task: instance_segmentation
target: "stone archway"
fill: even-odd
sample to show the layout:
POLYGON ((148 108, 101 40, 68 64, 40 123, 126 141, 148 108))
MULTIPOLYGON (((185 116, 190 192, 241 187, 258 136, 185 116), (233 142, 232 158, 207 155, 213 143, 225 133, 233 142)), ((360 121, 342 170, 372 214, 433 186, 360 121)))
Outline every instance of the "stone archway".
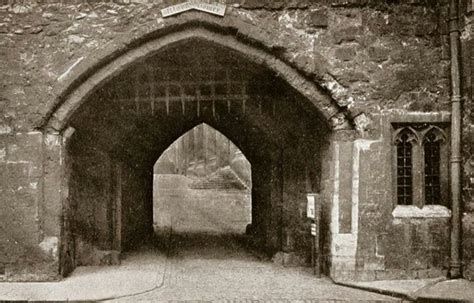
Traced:
MULTIPOLYGON (((254 208, 256 221, 255 233, 269 252, 279 251, 292 252, 299 249, 307 254, 308 239, 304 240, 304 205, 306 192, 321 190, 321 179, 329 177, 321 175, 322 162, 327 158, 330 130, 351 129, 353 124, 345 107, 339 105, 328 92, 328 86, 337 89, 327 83, 317 84, 307 79, 304 75, 264 48, 245 43, 235 37, 208 28, 201 23, 191 23, 179 30, 167 32, 139 43, 129 50, 119 49, 103 55, 102 59, 92 65, 76 63, 62 80, 66 81, 58 93, 58 98, 41 126, 50 137, 59 142, 63 181, 61 185, 50 184, 63 194, 59 198, 63 206, 63 214, 61 242, 61 270, 65 275, 78 264, 94 264, 93 257, 77 263, 77 251, 102 251, 119 250, 133 246, 133 242, 123 245, 122 237, 134 237, 126 234, 129 230, 116 230, 125 226, 109 212, 117 209, 111 201, 124 198, 123 187, 116 182, 123 182, 123 173, 117 173, 125 163, 140 162, 129 167, 128 175, 138 176, 141 181, 133 180, 135 191, 139 183, 147 190, 148 167, 164 149, 183 133, 199 123, 207 123, 231 138, 248 157, 257 171, 261 181, 256 183, 253 196, 265 201, 254 208), (246 117, 239 113, 237 120, 215 119, 215 108, 200 116, 198 103, 197 116, 188 121, 175 118, 166 118, 161 126, 147 119, 135 118, 124 121, 113 117, 113 106, 108 107, 121 94, 124 99, 134 99, 135 104, 146 97, 139 94, 132 97, 135 92, 115 93, 126 83, 138 86, 137 79, 125 78, 133 74, 136 66, 145 66, 155 58, 166 53, 170 61, 179 57, 175 51, 188 48, 188 55, 192 45, 217 50, 241 61, 233 62, 234 67, 243 63, 247 83, 253 83, 251 79, 261 76, 266 77, 267 85, 262 91, 254 87, 252 93, 238 93, 231 97, 240 102, 246 117), (82 234, 92 233, 93 237, 82 242, 76 240, 77 226, 84 223, 70 222, 69 217, 77 215, 74 203, 74 191, 78 168, 72 165, 81 161, 76 157, 87 159, 83 163, 98 163, 88 169, 97 172, 101 170, 109 177, 99 176, 99 186, 115 196, 105 196, 101 198, 107 206, 102 219, 107 226, 99 228, 89 221, 82 234), (70 152, 83 148, 86 141, 99 143, 88 147, 101 150, 102 156, 93 152, 91 157, 87 152, 70 152), (266 96, 273 98, 269 108, 248 101, 266 96), (157 140, 156 133, 163 132, 163 126, 178 123, 178 127, 157 140), (292 211, 285 212, 285 198, 292 201, 292 211), (134 141, 139 133, 145 133, 145 143, 134 141), (275 109, 282 105, 286 112, 275 116, 275 109), (246 107, 254 110, 264 115, 259 117, 246 107), (263 152, 255 147, 264 143, 263 152), (241 134, 250 131, 249 139, 241 134), (103 119, 97 113, 107 113, 103 119), (100 183, 108 178, 115 181, 100 183), (98 167, 107 162, 109 167, 98 167), (155 135, 149 132, 155 126, 155 135), (279 89, 273 91, 274 83, 279 89), (93 133, 102 134, 97 137, 93 133)), ((181 91, 170 93, 169 88, 160 97, 166 104, 168 98, 211 101, 214 96, 213 87, 204 97, 196 90, 190 97, 181 91)), ((146 206, 142 206, 143 213, 136 215, 146 224, 135 227, 145 233, 149 231, 151 218, 146 206)), ((146 200, 152 191, 148 190, 141 197, 146 200)), ((328 220, 325 229, 329 229, 328 220)))
MULTIPOLYGON (((190 39, 202 39, 228 48, 243 54, 248 60, 265 66, 277 74, 296 90, 310 101, 334 128, 343 129, 351 129, 354 123, 352 119, 361 113, 351 113, 346 106, 351 102, 344 99, 344 90, 328 73, 315 74, 315 81, 311 81, 306 75, 308 71, 296 69, 272 52, 272 42, 263 40, 253 41, 250 33, 258 29, 248 24, 242 25, 236 17, 227 19, 231 26, 224 27, 213 19, 199 18, 184 21, 179 19, 173 23, 151 32, 139 38, 132 38, 125 36, 121 43, 114 43, 90 58, 81 57, 58 78, 58 83, 53 89, 57 98, 50 103, 47 113, 38 128, 44 129, 63 130, 69 118, 84 101, 90 93, 135 62, 145 59, 149 56, 171 45, 190 39), (249 32, 248 41, 240 39, 240 31, 249 32)), ((326 70, 323 65, 317 70, 326 70)), ((318 64, 326 64, 322 60, 318 64)))

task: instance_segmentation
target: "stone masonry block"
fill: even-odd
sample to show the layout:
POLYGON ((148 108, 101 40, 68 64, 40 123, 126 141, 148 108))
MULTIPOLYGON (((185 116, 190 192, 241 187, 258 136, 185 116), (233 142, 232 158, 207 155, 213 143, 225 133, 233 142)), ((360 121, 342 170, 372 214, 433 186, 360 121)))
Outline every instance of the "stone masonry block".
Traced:
POLYGON ((32 132, 28 133, 15 134, 13 141, 7 145, 6 155, 7 161, 12 162, 16 162, 20 163, 29 162, 31 163, 30 168, 28 172, 28 176, 33 177, 40 177, 42 174, 42 132, 32 132))
POLYGON ((313 27, 320 28, 326 28, 328 25, 328 17, 327 15, 328 13, 326 9, 320 9, 312 11, 309 15, 309 19, 308 24, 313 27))
POLYGON ((440 219, 431 220, 426 224, 429 224, 428 229, 429 227, 429 242, 431 247, 441 248, 444 247, 448 247, 447 243, 449 243, 450 236, 449 235, 450 222, 449 218, 438 218, 440 219))
POLYGON ((44 227, 45 234, 49 236, 59 236, 60 230, 60 222, 59 224, 61 213, 61 197, 60 197, 62 181, 62 172, 63 166, 60 164, 65 162, 62 158, 63 154, 61 152, 61 136, 54 134, 48 134, 45 138, 45 159, 47 159, 44 164, 44 170, 45 174, 43 182, 44 182, 44 200, 42 205, 43 209, 43 214, 45 222, 44 227))
POLYGON ((376 272, 373 270, 356 270, 354 274, 354 280, 359 281, 374 281, 376 278, 376 272))
POLYGON ((382 257, 372 257, 374 258, 369 258, 364 264, 364 270, 374 271, 377 270, 384 270, 385 268, 385 259, 382 257))
POLYGON ((390 52, 391 51, 387 48, 383 47, 377 47, 373 46, 368 49, 368 54, 371 60, 375 61, 376 62, 382 62, 388 60, 390 52))
POLYGON ((447 267, 449 263, 449 249, 447 246, 447 249, 429 249, 427 253, 429 257, 429 267, 432 268, 440 268, 447 267))
POLYGON ((354 59, 356 55, 356 51, 355 51, 354 47, 342 47, 337 49, 336 48, 335 54, 336 58, 343 61, 350 61, 354 59))
POLYGON ((469 260, 471 261, 466 262, 466 264, 464 268, 464 277, 467 279, 474 280, 474 260, 469 260))
POLYGON ((335 271, 331 271, 330 274, 331 278, 335 281, 353 281, 355 280, 356 272, 353 270, 333 270, 335 271))
POLYGON ((28 188, 30 179, 29 175, 31 163, 29 162, 9 162, 6 166, 6 184, 10 189, 16 190, 20 188, 28 188))
POLYGON ((5 162, 6 160, 7 151, 6 144, 0 140, 0 162, 5 162))
POLYGON ((426 279, 442 277, 446 277, 447 275, 447 269, 425 269, 423 270, 417 270, 415 273, 417 279, 426 279))
MULTIPOLYGON (((345 86, 349 86, 354 83, 359 82, 369 82, 369 77, 363 73, 361 72, 348 70, 344 70, 339 74, 337 75, 337 79, 341 84, 345 86)), ((350 112, 351 116, 356 116, 362 112, 359 108, 354 108, 355 112, 354 113, 350 112)))
POLYGON ((416 278, 416 274, 413 272, 406 271, 405 269, 395 268, 391 268, 383 271, 376 271, 376 280, 385 280, 406 279, 412 279, 416 278))
POLYGON ((350 27, 346 28, 333 32, 333 36, 336 44, 340 44, 344 42, 351 42, 356 41, 356 40, 359 36, 361 32, 361 28, 353 26, 355 27, 350 27))
POLYGON ((380 256, 384 256, 386 253, 387 252, 385 243, 387 242, 387 233, 383 232, 383 233, 377 235, 376 238, 376 252, 375 250, 376 255, 380 256))
POLYGON ((15 142, 7 146, 7 150, 6 152, 8 161, 16 162, 21 161, 32 161, 36 162, 40 161, 41 155, 40 150, 42 145, 36 146, 32 145, 28 146, 28 144, 24 145, 25 144, 15 142))
POLYGON ((352 224, 352 182, 353 148, 353 142, 339 142, 340 150, 340 160, 339 191, 339 233, 350 233, 352 224))

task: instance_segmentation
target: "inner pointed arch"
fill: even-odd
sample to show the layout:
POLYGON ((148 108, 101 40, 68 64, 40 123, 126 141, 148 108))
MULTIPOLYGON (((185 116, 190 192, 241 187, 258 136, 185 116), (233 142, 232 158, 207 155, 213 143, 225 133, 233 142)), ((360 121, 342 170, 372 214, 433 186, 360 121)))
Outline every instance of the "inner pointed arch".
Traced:
POLYGON ((167 233, 171 228, 175 233, 198 234, 202 233, 223 234, 244 234, 248 225, 252 223, 252 203, 251 192, 252 186, 251 165, 245 156, 232 141, 216 130, 205 123, 201 123, 185 133, 171 144, 159 157, 154 166, 153 204, 154 228, 158 237, 167 233))

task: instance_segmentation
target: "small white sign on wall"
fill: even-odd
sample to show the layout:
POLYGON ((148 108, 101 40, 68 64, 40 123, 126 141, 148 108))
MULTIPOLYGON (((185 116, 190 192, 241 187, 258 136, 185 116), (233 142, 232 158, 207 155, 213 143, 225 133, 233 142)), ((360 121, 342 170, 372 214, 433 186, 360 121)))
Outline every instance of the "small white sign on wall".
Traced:
POLYGON ((307 218, 314 219, 316 218, 316 194, 307 194, 307 218))
POLYGON ((218 3, 208 3, 201 1, 193 0, 185 2, 165 8, 161 10, 163 18, 171 16, 185 12, 191 10, 196 10, 201 11, 219 16, 224 16, 226 9, 226 5, 218 3))

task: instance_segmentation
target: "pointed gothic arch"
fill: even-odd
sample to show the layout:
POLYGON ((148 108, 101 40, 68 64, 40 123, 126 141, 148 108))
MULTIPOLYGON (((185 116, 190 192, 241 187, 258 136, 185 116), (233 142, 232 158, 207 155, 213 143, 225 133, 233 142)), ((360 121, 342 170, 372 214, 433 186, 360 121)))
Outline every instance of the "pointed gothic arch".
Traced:
POLYGON ((53 89, 56 98, 49 102, 47 113, 38 128, 59 131, 64 130, 70 118, 89 96, 115 76, 133 64, 141 61, 171 46, 191 40, 201 40, 230 49, 241 54, 247 59, 272 71, 307 99, 318 111, 332 128, 339 129, 351 129, 355 123, 352 119, 347 107, 339 105, 342 101, 335 98, 341 95, 340 88, 333 81, 332 77, 326 74, 317 75, 312 79, 319 79, 317 83, 309 79, 307 75, 276 55, 272 51, 271 41, 252 40, 251 36, 244 40, 239 33, 248 31, 249 24, 243 24, 234 17, 229 17, 228 21, 232 26, 223 26, 213 19, 203 19, 198 14, 198 18, 184 21, 177 19, 177 24, 171 24, 143 34, 140 38, 124 36, 121 42, 114 43, 89 58, 80 58, 61 76, 53 89))

